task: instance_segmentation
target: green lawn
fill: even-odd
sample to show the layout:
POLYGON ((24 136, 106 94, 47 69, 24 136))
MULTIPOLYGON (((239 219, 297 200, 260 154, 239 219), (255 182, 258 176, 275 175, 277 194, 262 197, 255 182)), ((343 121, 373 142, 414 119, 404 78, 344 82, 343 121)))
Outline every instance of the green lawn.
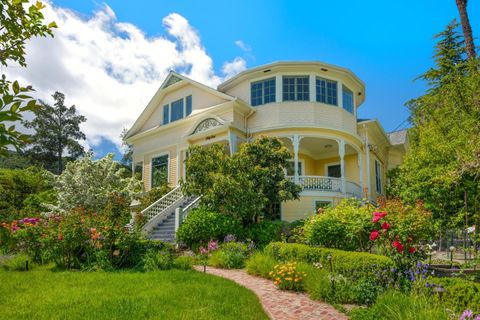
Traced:
POLYGON ((163 271, 147 273, 121 272, 116 273, 98 272, 57 272, 42 270, 27 272, 12 272, 0 271, 0 319, 170 319, 268 319, 257 298, 251 291, 228 280, 192 271, 163 271))

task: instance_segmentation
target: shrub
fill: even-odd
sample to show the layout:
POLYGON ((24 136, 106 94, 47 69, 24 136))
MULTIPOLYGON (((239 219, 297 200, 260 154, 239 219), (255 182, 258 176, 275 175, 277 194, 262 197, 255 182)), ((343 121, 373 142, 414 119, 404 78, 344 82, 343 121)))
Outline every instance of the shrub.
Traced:
POLYGON ((373 207, 369 205, 362 205, 360 201, 355 199, 344 199, 341 203, 334 207, 325 209, 322 213, 314 216, 307 220, 304 226, 304 237, 307 244, 352 251, 358 250, 361 251, 367 251, 371 245, 368 241, 371 228, 370 220, 373 207))
POLYGON ((241 228, 239 222, 229 216, 201 207, 193 210, 189 213, 188 217, 185 221, 179 228, 176 235, 178 240, 194 250, 196 250, 199 246, 204 245, 211 240, 223 240, 226 235, 231 234, 236 234, 241 228))
POLYGON ((269 255, 262 252, 256 252, 246 260, 245 264, 247 273, 253 275, 260 276, 264 278, 271 278, 269 274, 274 267, 277 263, 275 259, 269 255))
POLYGON ((143 269, 146 271, 169 270, 173 267, 174 263, 172 252, 165 250, 160 251, 154 250, 148 250, 142 260, 143 265, 143 269))
POLYGON ((246 244, 235 242, 227 242, 229 243, 222 244, 219 249, 213 252, 208 261, 209 265, 216 267, 224 268, 229 269, 239 269, 244 267, 249 252, 246 244))
POLYGON ((268 245, 265 249, 265 253, 279 261, 301 261, 309 263, 320 263, 328 270, 332 267, 333 271, 347 276, 353 278, 373 276, 386 270, 390 270, 393 266, 393 262, 390 258, 383 256, 360 252, 352 252, 333 249, 313 247, 302 244, 293 244, 276 242, 268 245))
POLYGON ((196 261, 195 257, 183 255, 184 256, 180 256, 174 259, 173 263, 173 267, 177 269, 184 270, 191 270, 196 261))
POLYGON ((352 310, 349 315, 352 320, 374 320, 378 319, 401 320, 444 320, 451 319, 444 307, 438 304, 434 304, 425 297, 405 294, 393 291, 389 291, 379 297, 373 306, 369 308, 357 308, 352 310))
POLYGON ((153 188, 143 196, 140 200, 140 211, 146 208, 169 192, 171 191, 171 187, 167 185, 161 185, 163 186, 153 188))
POLYGON ((24 254, 18 254, 18 255, 7 257, 0 261, 0 263, 1 267, 7 271, 26 271, 33 269, 36 265, 35 265, 30 257, 24 254), (27 262, 28 264, 28 270, 27 269, 27 262))
POLYGON ((308 275, 304 272, 302 272, 297 269, 297 262, 289 262, 285 264, 275 265, 273 270, 269 273, 270 277, 274 280, 274 284, 278 286, 282 290, 303 291, 303 284, 304 278, 308 275))
POLYGON ((264 220, 260 222, 252 225, 246 230, 246 237, 254 242, 258 246, 256 247, 262 248, 272 241, 282 241, 282 235, 287 231, 288 227, 288 223, 283 221, 277 220, 274 221, 270 220, 264 220))
POLYGON ((441 278, 429 277, 427 280, 416 282, 416 292, 428 297, 435 301, 441 299, 441 303, 446 307, 459 313, 465 310, 469 309, 476 313, 480 313, 480 284, 472 281, 456 278, 441 278), (440 295, 434 289, 440 286, 445 291, 440 295))

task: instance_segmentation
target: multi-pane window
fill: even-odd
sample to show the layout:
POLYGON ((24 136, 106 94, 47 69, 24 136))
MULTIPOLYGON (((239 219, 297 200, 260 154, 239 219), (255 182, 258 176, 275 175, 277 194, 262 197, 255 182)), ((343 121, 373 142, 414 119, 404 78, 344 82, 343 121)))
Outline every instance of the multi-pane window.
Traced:
POLYGON ((276 101, 276 95, 275 78, 270 78, 264 80, 253 82, 251 84, 251 105, 254 106, 270 103, 276 101))
POLYGON ((309 76, 283 76, 283 101, 309 101, 309 76))
POLYGON ((176 121, 185 117, 192 113, 192 96, 190 95, 186 97, 165 105, 163 107, 163 119, 162 124, 167 124, 171 122, 176 121))
POLYGON ((319 102, 333 105, 337 105, 337 82, 335 81, 325 79, 316 77, 316 101, 319 102))
POLYGON ((157 187, 164 185, 168 183, 168 154, 152 158, 151 169, 151 186, 152 188, 157 187))
POLYGON ((342 86, 342 90, 343 94, 342 93, 343 101, 343 108, 347 111, 351 113, 355 113, 354 112, 353 92, 345 86, 342 86))
POLYGON ((375 160, 375 171, 376 187, 376 191, 378 194, 382 194, 382 176, 381 163, 377 160, 375 160))

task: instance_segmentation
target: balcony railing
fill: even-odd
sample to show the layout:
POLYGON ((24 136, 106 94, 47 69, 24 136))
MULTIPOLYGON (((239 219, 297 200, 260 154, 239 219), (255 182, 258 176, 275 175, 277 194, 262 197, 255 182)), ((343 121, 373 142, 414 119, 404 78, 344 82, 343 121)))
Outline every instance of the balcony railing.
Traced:
MULTIPOLYGON (((335 192, 342 193, 342 179, 338 178, 322 176, 299 176, 298 178, 299 185, 302 187, 303 191, 318 191, 335 192)), ((361 187, 357 184, 353 182, 349 181, 345 181, 345 195, 350 196, 361 198, 361 187)), ((287 178, 294 182, 294 176, 288 176, 287 178)))

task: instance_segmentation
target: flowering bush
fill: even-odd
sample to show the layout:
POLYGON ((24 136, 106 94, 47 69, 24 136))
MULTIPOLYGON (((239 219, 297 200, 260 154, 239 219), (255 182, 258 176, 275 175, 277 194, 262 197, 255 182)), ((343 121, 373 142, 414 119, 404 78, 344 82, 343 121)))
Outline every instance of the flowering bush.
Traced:
POLYGON ((283 290, 302 291, 303 289, 303 283, 304 277, 308 275, 304 272, 300 272, 297 268, 297 262, 290 262, 285 264, 279 265, 275 265, 274 270, 269 273, 270 277, 274 280, 274 284, 283 290))
POLYGON ((218 249, 218 242, 214 240, 210 240, 212 241, 209 241, 206 247, 200 247, 199 249, 200 259, 202 262, 204 268, 204 272, 206 272, 206 266, 208 262, 208 259, 212 252, 218 249))
POLYGON ((216 267, 224 268, 229 269, 239 269, 245 267, 245 261, 249 255, 250 251, 250 247, 243 243, 239 242, 234 242, 230 241, 225 243, 220 246, 219 250, 216 250, 211 256, 208 261, 209 265, 216 267))

